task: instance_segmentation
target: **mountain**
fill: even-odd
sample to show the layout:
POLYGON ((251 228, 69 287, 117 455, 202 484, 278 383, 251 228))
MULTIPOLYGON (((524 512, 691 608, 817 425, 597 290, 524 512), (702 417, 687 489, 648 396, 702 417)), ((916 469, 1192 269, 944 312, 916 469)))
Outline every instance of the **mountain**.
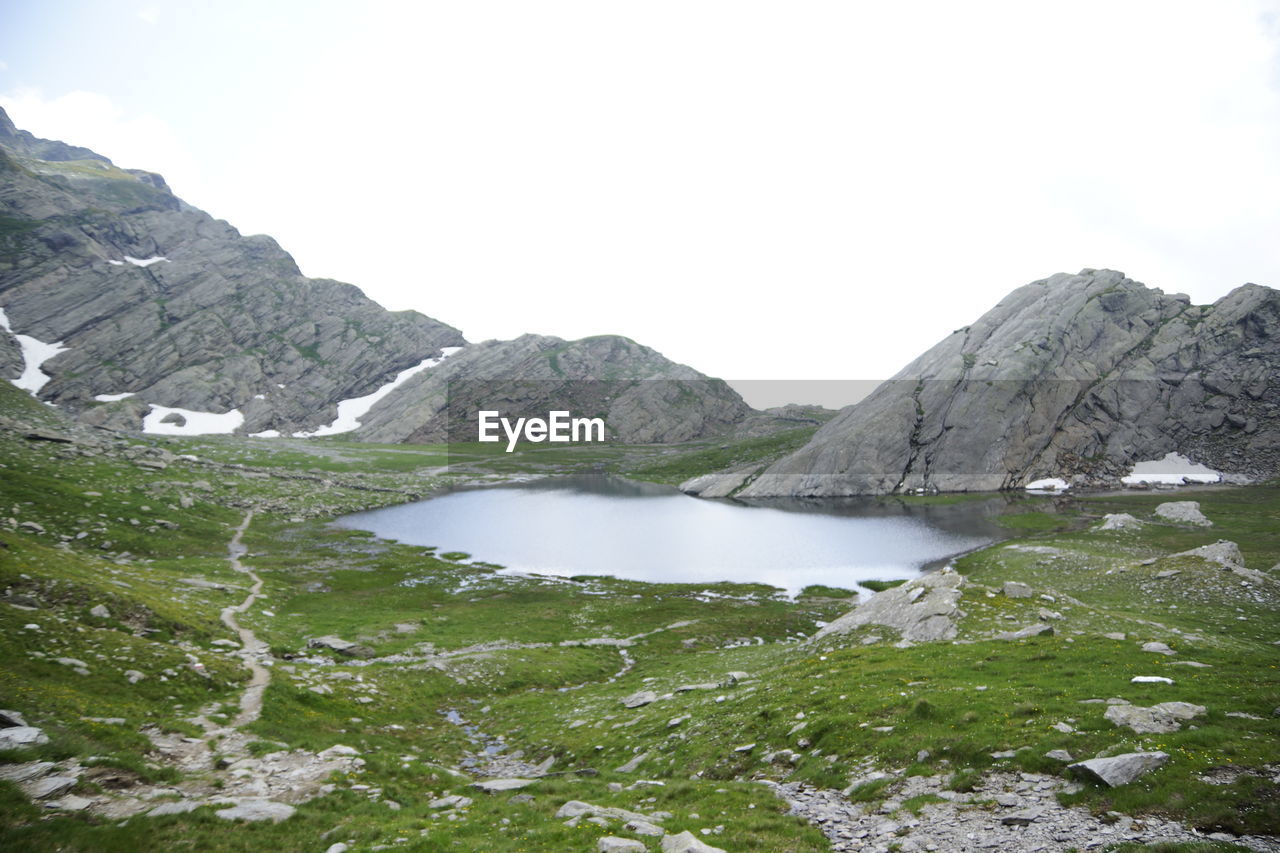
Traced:
POLYGON ((508 402, 515 408, 589 408, 592 414, 609 413, 614 437, 630 441, 675 441, 725 432, 752 412, 737 394, 724 385, 624 338, 605 336, 574 342, 536 336, 470 346, 456 328, 413 311, 388 312, 350 284, 304 277, 291 257, 269 236, 247 236, 176 198, 161 175, 118 168, 102 155, 18 130, 0 109, 0 374, 84 422, 119 429, 180 429, 196 418, 217 431, 245 434, 333 434, 362 428, 351 437, 379 441, 442 440, 440 396, 450 380, 475 391, 498 379, 534 381, 508 402), (588 387, 586 380, 626 384, 588 387), (369 420, 357 417, 375 403, 369 420))
POLYGON ((1187 297, 1149 288, 1115 271, 1086 269, 1077 275, 1059 274, 1018 288, 972 325, 956 330, 859 403, 847 408, 816 432, 808 445, 766 467, 703 477, 684 485, 692 493, 734 493, 746 497, 786 495, 813 496, 1011 489, 1041 478, 1060 477, 1081 485, 1115 485, 1136 461, 1161 458, 1174 450, 1217 470, 1250 479, 1266 479, 1280 472, 1280 291, 1247 283, 1210 306, 1193 306, 1187 297))
POLYGON ((550 410, 567 410, 576 416, 601 417, 607 426, 607 438, 628 443, 671 443, 727 432, 753 412, 724 381, 709 378, 688 367, 671 362, 655 351, 621 336, 597 336, 570 342, 554 337, 529 334, 512 341, 493 341, 470 346, 438 367, 414 376, 395 394, 374 405, 353 437, 367 441, 421 443, 475 440, 478 426, 474 413, 481 409, 499 410, 506 417, 546 417, 550 410))

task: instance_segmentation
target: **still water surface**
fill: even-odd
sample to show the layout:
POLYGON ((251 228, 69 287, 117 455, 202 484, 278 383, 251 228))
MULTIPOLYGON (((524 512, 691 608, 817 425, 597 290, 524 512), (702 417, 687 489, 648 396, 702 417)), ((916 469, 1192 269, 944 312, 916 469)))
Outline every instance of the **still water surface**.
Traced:
POLYGON ((923 506, 877 498, 791 499, 745 502, 697 499, 667 487, 600 475, 585 475, 494 487, 463 489, 419 502, 349 515, 335 523, 410 544, 467 552, 476 559, 503 565, 507 570, 563 575, 607 575, 643 581, 704 583, 726 581, 765 583, 794 592, 812 583, 848 588, 864 580, 912 578, 928 565, 1000 538, 1001 532, 991 519, 1004 505, 1003 498, 969 501, 949 506, 923 506))

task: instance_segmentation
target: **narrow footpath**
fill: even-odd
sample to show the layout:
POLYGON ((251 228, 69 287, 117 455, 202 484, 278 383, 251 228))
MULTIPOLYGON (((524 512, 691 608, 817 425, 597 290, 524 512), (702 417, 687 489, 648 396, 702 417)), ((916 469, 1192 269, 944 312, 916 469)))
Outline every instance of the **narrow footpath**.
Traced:
POLYGON ((266 644, 259 640, 252 630, 239 625, 236 615, 246 612, 261 594, 263 581, 253 570, 245 566, 240 559, 248 552, 241 540, 255 513, 250 509, 228 545, 228 558, 231 568, 236 572, 248 575, 253 581, 249 594, 240 604, 226 607, 221 612, 221 622, 236 633, 241 643, 240 659, 251 674, 251 678, 239 702, 240 712, 230 725, 230 729, 239 729, 257 720, 261 713, 264 693, 271 679, 271 671, 260 662, 261 655, 266 651, 266 644))

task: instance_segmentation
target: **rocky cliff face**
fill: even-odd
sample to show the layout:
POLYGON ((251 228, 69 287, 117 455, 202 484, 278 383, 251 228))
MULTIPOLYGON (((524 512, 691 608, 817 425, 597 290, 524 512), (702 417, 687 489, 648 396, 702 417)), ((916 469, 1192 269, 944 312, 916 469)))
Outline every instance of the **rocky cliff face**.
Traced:
POLYGON ((245 416, 240 431, 309 429, 334 420, 336 402, 369 393, 405 369, 464 341, 458 330, 415 312, 387 312, 349 284, 303 277, 291 257, 267 236, 248 237, 176 198, 157 174, 119 169, 98 154, 17 131, 0 110, 0 303, 12 333, 0 331, 0 376, 16 380, 25 365, 15 335, 64 347, 40 366, 50 378, 38 391, 39 397, 91 422, 136 430, 152 404, 215 413, 237 410, 245 416), (126 395, 127 399, 103 403, 94 397, 126 395))
MULTIPOLYGON (((845 409, 816 433, 808 445, 753 476, 733 471, 741 496, 879 494, 923 490, 956 491, 1019 488, 1041 477, 1063 477, 1078 484, 1113 485, 1135 462, 1177 451, 1218 470, 1258 479, 1280 474, 1280 291, 1245 284, 1211 306, 1192 306, 1184 295, 1169 296, 1108 270, 1086 270, 1077 275, 1059 274, 1017 289, 980 319, 944 339, 859 403, 845 409)), ((702 478, 688 488, 700 494, 717 487, 716 478, 702 478)))
POLYGON ((469 347, 435 368, 411 378, 395 393, 372 407, 354 437, 377 442, 415 442, 476 441, 476 411, 481 408, 499 410, 504 417, 546 417, 550 410, 569 410, 574 416, 603 418, 609 439, 630 443, 675 442, 724 433, 751 413, 749 406, 722 381, 709 378, 623 336, 598 336, 570 342, 550 336, 526 335, 512 341, 492 341, 469 347))
POLYGON ((0 374, 84 422, 121 429, 156 428, 161 417, 180 427, 189 419, 221 416, 216 430, 237 433, 326 434, 360 428, 352 437, 375 441, 476 440, 462 406, 497 408, 505 415, 542 416, 554 408, 607 419, 611 439, 632 442, 672 442, 728 432, 752 410, 727 386, 625 338, 605 336, 571 342, 536 335, 472 346, 453 328, 416 312, 387 312, 350 284, 303 277, 291 257, 268 236, 247 236, 178 200, 158 174, 118 168, 97 153, 18 131, 0 109, 0 374), (368 414, 340 416, 339 402, 383 392, 368 414), (463 350, 405 380, 402 373, 442 356, 452 346, 463 350))

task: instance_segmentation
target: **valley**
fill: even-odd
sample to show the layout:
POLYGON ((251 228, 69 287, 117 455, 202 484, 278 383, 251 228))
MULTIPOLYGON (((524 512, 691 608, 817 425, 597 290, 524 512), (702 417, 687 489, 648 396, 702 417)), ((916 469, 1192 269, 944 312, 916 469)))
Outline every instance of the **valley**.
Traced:
POLYGON ((1275 849, 1277 782, 1277 586, 1279 490, 1268 486, 1060 498, 1054 513, 1012 510, 1000 518, 1015 538, 955 560, 953 608, 938 608, 918 580, 877 594, 878 619, 841 630, 853 591, 814 587, 789 600, 772 587, 743 584, 649 584, 603 577, 541 578, 504 574, 468 555, 394 543, 326 523, 336 514, 424 497, 454 481, 484 482, 603 466, 621 473, 696 468, 713 450, 615 446, 521 447, 519 453, 423 446, 126 436, 70 425, 16 389, 5 391, 3 579, 4 660, 0 704, 48 739, 6 751, 0 841, 10 849, 127 850, 147 845, 217 849, 595 850, 603 837, 628 839, 654 851, 684 833, 721 850, 1100 849, 1166 840, 1211 845, 1186 849, 1275 849), (1163 752, 1166 764, 1116 789, 1066 769, 1073 761, 1134 752, 1163 752), (1161 521, 1156 506, 1193 496, 1213 528, 1161 521), (1222 538, 1238 543, 1239 552, 1176 556, 1222 538), (1186 720, 1143 711, 1170 701, 1195 706, 1186 720), (943 615, 946 638, 919 639, 918 626, 943 615), (1124 512, 1138 523, 1103 532, 1099 519, 1124 512), (1134 709, 1122 726, 1110 709, 1134 709))

